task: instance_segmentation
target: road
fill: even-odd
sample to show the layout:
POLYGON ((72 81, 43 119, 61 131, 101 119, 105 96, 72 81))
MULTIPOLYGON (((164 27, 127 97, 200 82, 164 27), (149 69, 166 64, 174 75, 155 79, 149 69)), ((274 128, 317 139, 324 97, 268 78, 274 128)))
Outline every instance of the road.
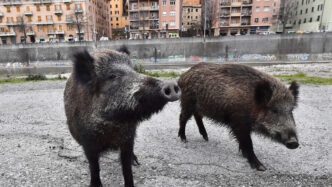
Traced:
MULTIPOLYGON (((135 146, 135 151, 138 156, 141 165, 133 169, 136 186, 177 186, 205 186, 331 186, 332 182, 332 129, 332 86, 323 86, 301 85, 299 105, 295 113, 300 142, 300 147, 295 150, 290 150, 265 138, 254 135, 253 139, 255 151, 258 157, 268 170, 264 172, 259 172, 251 169, 249 165, 238 151, 238 146, 234 139, 229 135, 228 130, 208 120, 204 120, 210 138, 209 142, 205 142, 198 132, 193 120, 190 120, 187 126, 187 133, 188 143, 182 143, 177 136, 179 109, 179 102, 169 103, 164 110, 139 126, 135 146)), ((46 81, 15 84, 0 84, 0 186, 87 186, 89 182, 89 175, 88 164, 83 154, 82 150, 70 135, 66 125, 63 103, 63 92, 65 81, 46 81)), ((101 176, 104 186, 123 186, 123 180, 117 152, 109 152, 101 157, 101 176)))

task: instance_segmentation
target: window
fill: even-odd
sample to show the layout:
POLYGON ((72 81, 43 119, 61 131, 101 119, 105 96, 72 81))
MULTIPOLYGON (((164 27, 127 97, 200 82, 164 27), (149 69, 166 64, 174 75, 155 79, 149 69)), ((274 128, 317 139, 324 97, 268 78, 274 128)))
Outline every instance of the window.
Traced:
POLYGON ((26 8, 26 11, 30 11, 30 7, 28 5, 26 8))
POLYGON ((47 12, 48 11, 50 11, 50 5, 46 5, 47 12))
POLYGON ((173 16, 175 16, 175 11, 173 9, 171 12, 170 10, 170 15, 173 16))
POLYGON ((166 11, 163 11, 163 16, 166 16, 167 15, 166 11))
POLYGON ((314 7, 312 7, 312 12, 314 12, 314 7))
POLYGON ((58 21, 61 21, 61 15, 56 16, 58 17, 58 21))
POLYGON ((20 7, 18 5, 16 8, 17 12, 20 12, 20 7))
POLYGON ((307 15, 308 11, 308 7, 305 12, 307 15))
POLYGON ((38 20, 40 23, 41 19, 41 16, 38 16, 38 20))
POLYGON ((115 11, 115 15, 119 15, 119 11, 115 11))
POLYGON ((266 17, 262 19, 262 22, 266 23, 267 21, 268 23, 268 17, 266 17))
POLYGON ((303 22, 304 23, 306 23, 306 17, 303 22))
POLYGON ((320 16, 317 17, 317 22, 320 21, 320 16))
POLYGON ((162 25, 165 26, 166 26, 166 21, 163 21, 162 25))
POLYGON ((309 22, 312 22, 312 16, 309 20, 309 22))
POLYGON ((40 6, 38 4, 36 7, 37 12, 38 11, 40 11, 40 6))
POLYGON ((167 5, 166 0, 163 0, 163 6, 166 6, 167 5))
POLYGON ((72 25, 67 25, 67 30, 70 31, 72 30, 72 25))
POLYGON ((175 26, 175 21, 171 21, 170 24, 170 26, 175 26))
POLYGON ((116 21, 119 21, 118 17, 116 17, 116 21))
POLYGON ((259 18, 255 18, 255 23, 258 23, 259 22, 259 18))
POLYGON ((260 6, 256 7, 256 12, 260 12, 260 7, 258 7, 260 6))
POLYGON ((69 10, 70 10, 70 4, 68 4, 70 3, 66 4, 66 9, 69 10))
POLYGON ((118 5, 116 3, 116 8, 118 8, 118 5))
POLYGON ((170 0, 170 5, 175 5, 175 0, 170 0))
POLYGON ((302 9, 300 12, 300 15, 302 15, 302 9))
POLYGON ((198 9, 196 7, 196 12, 198 12, 198 9))
POLYGON ((298 22, 299 26, 301 23, 301 18, 298 22))
POLYGON ((28 16, 28 22, 31 22, 32 20, 32 16, 28 16))
POLYGON ((270 7, 268 6, 264 6, 264 12, 268 12, 270 9, 270 7))
POLYGON ((7 12, 11 12, 10 7, 10 6, 5 7, 7 8, 7 12))

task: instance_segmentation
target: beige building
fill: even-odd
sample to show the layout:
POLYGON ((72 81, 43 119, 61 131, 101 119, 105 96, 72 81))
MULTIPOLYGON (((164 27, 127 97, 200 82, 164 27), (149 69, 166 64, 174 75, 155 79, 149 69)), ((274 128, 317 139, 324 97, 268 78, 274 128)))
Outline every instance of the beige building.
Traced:
POLYGON ((2 0, 0 3, 0 36, 2 44, 13 43, 19 43, 24 42, 25 38, 24 36, 26 33, 26 42, 47 42, 83 40, 98 40, 101 36, 109 37, 111 36, 111 32, 109 12, 109 2, 104 0, 2 0))
POLYGON ((181 27, 182 19, 182 0, 129 0, 129 9, 130 31, 130 39, 136 39, 167 38, 174 38, 179 37, 181 27))
POLYGON ((129 27, 128 8, 128 1, 126 0, 110 0, 110 15, 112 31, 112 38, 115 39, 121 39, 126 38, 126 32, 129 32, 129 27))
POLYGON ((183 0, 183 4, 182 19, 182 31, 187 31, 190 29, 198 31, 201 27, 201 21, 202 5, 200 0, 183 0))
POLYGON ((292 13, 292 19, 288 20, 287 27, 287 31, 294 32, 300 31, 307 32, 330 31, 332 31, 332 1, 330 0, 294 0, 297 1, 297 8, 292 13))
POLYGON ((252 12, 253 0, 217 0, 216 7, 217 8, 216 19, 214 27, 214 34, 215 36, 222 35, 230 35, 245 34, 249 34, 250 32, 250 28, 252 16, 252 12))

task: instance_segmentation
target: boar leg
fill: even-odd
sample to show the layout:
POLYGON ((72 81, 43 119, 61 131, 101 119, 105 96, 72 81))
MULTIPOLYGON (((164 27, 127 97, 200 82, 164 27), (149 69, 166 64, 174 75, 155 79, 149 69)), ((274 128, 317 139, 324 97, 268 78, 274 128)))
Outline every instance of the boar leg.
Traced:
POLYGON ((133 153, 132 160, 132 164, 133 166, 137 166, 141 164, 140 163, 139 164, 138 159, 136 155, 134 154, 136 153, 133 153))
POLYGON ((193 114, 192 109, 188 107, 182 107, 182 108, 180 116, 180 128, 178 134, 178 135, 181 139, 183 142, 187 142, 185 132, 186 124, 189 119, 190 119, 193 114), (187 109, 184 109, 185 108, 187 109))
POLYGON ((101 187, 102 185, 100 178, 100 174, 99 159, 99 151, 93 150, 92 150, 89 148, 85 147, 84 150, 84 151, 89 163, 90 173, 91 179, 90 183, 90 187, 101 187))
POLYGON ((195 111, 194 116, 195 120, 197 125, 199 129, 200 134, 201 134, 206 141, 208 141, 208 136, 202 120, 202 116, 196 112, 195 111))
POLYGON ((239 129, 235 130, 233 129, 234 134, 237 139, 239 144, 239 148, 241 151, 244 157, 247 158, 248 161, 251 167, 256 169, 260 171, 265 171, 266 169, 263 164, 259 161, 254 152, 253 147, 252 140, 250 136, 250 130, 242 127, 245 127, 243 126, 239 129))
POLYGON ((120 155, 122 167, 123 174, 125 183, 125 187, 133 187, 134 185, 133 181, 132 166, 133 157, 134 153, 133 154, 134 141, 134 137, 130 137, 120 148, 120 155))

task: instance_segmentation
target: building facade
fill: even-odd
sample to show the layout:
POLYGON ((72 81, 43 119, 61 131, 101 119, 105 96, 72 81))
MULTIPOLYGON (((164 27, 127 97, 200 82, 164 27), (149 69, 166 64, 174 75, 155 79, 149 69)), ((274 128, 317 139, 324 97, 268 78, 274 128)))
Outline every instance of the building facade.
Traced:
POLYGON ((182 11, 182 31, 186 32, 187 31, 191 29, 192 30, 198 32, 201 27, 201 21, 202 7, 201 0, 183 0, 182 11))
POLYGON ((182 9, 182 0, 129 0, 129 4, 130 38, 133 39, 140 39, 163 38, 172 38, 179 37, 180 30, 182 21, 181 19, 182 9))
POLYGON ((85 41, 98 40, 101 36, 111 37, 111 32, 109 12, 109 2, 104 0, 2 0, 0 3, 0 35, 2 44, 30 42, 55 42, 85 40, 85 41))
POLYGON ((253 0, 253 4, 251 20, 250 33, 253 34, 257 34, 271 30, 272 23, 274 18, 273 16, 276 12, 278 9, 275 7, 279 4, 278 0, 253 0))
POLYGON ((253 0, 217 0, 216 7, 217 8, 214 27, 214 34, 215 36, 222 35, 230 35, 245 34, 249 34, 250 32, 250 27, 252 18, 252 14, 253 0))
POLYGON ((288 20, 287 27, 287 31, 294 32, 300 31, 307 32, 330 31, 332 31, 332 1, 328 0, 296 0, 297 6, 296 10, 295 10, 291 13, 293 14, 292 19, 288 20))
POLYGON ((128 0, 110 0, 110 15, 112 31, 112 38, 115 39, 121 39, 128 38, 129 28, 128 6, 128 0))

